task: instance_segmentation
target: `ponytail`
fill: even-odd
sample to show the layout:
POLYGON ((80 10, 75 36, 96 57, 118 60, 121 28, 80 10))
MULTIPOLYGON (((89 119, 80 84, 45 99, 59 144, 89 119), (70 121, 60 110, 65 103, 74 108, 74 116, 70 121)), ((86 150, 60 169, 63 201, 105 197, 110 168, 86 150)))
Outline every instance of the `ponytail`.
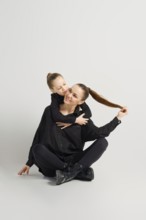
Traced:
POLYGON ((94 99, 98 102, 107 106, 115 108, 119 108, 122 109, 123 107, 117 104, 111 102, 106 99, 93 90, 89 88, 87 89, 89 89, 89 93, 92 97, 94 99))

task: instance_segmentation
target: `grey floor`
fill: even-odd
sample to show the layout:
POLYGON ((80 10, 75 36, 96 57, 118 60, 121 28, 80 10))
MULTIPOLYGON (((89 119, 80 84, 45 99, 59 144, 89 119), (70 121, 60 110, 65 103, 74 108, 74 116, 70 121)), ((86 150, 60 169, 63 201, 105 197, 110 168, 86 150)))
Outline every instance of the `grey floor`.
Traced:
POLYGON ((120 166, 118 162, 116 167, 109 161, 110 159, 108 153, 103 159, 93 166, 95 174, 95 179, 91 182, 84 182, 76 180, 57 186, 55 184, 55 180, 44 177, 38 172, 36 167, 33 167, 30 171, 30 176, 18 176, 17 173, 22 166, 22 164, 12 165, 5 167, 4 166, 0 168, 0 196, 1 208, 0 215, 4 220, 13 219, 17 220, 18 219, 37 219, 78 219, 109 220, 107 219, 116 220, 146 220, 146 213, 145 209, 146 203, 145 197, 146 193, 145 187, 146 183, 146 179, 144 179, 144 170, 134 170, 130 164, 127 168, 120 166))

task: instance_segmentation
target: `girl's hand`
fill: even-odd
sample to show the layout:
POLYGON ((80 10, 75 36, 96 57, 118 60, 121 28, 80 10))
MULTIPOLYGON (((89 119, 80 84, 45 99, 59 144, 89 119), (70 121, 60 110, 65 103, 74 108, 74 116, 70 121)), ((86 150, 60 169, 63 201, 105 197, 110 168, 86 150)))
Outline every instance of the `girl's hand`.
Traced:
POLYGON ((127 107, 123 107, 118 113, 117 117, 120 121, 121 119, 121 118, 128 114, 128 110, 127 107))
POLYGON ((22 175, 24 173, 25 175, 25 172, 28 176, 30 167, 26 165, 18 172, 18 175, 22 175))
POLYGON ((82 114, 78 117, 76 119, 75 123, 79 124, 80 125, 86 125, 87 124, 89 119, 88 118, 84 118, 82 117, 86 114, 84 113, 82 114))
POLYGON ((68 127, 72 125, 71 123, 66 123, 60 122, 56 122, 57 126, 61 127, 61 129, 67 128, 68 127))

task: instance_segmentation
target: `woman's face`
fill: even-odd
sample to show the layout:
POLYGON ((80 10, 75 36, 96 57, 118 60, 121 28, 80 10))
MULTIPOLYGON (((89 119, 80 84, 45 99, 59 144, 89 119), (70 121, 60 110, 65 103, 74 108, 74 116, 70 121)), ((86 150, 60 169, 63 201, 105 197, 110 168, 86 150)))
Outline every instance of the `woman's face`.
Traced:
POLYGON ((64 102, 65 104, 74 105, 79 105, 83 103, 84 102, 83 99, 84 93, 83 89, 79 86, 77 85, 72 86, 71 88, 69 88, 64 97, 64 102))

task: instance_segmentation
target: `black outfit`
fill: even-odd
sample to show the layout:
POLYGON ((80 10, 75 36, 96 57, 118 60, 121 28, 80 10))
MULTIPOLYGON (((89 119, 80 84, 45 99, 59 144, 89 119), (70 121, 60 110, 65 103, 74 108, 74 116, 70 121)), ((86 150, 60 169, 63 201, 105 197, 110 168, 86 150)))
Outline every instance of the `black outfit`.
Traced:
MULTIPOLYGON (((116 116, 112 121, 105 125, 98 128, 97 125, 96 127, 90 118, 86 125, 81 126, 77 124, 74 124, 64 129, 58 128, 53 120, 51 114, 51 107, 49 106, 45 108, 41 121, 35 135, 32 145, 30 149, 28 161, 27 161, 26 165, 31 166, 34 164, 36 164, 42 173, 47 176, 54 176, 56 170, 60 169, 64 169, 67 165, 71 163, 73 164, 77 162, 81 163, 85 167, 89 167, 96 161, 97 161, 102 154, 106 149, 108 144, 105 138, 112 132, 120 122, 116 116), (90 141, 94 141, 92 140, 97 140, 89 147, 83 151, 84 146, 85 142, 90 141)), ((80 114, 79 108, 76 109, 72 116, 78 117, 80 114)))
MULTIPOLYGON (((64 97, 59 95, 56 93, 52 93, 51 96, 51 112, 53 120, 56 122, 72 123, 75 123, 76 117, 78 116, 71 114, 66 115, 66 116, 61 113, 60 114, 59 107, 61 103, 62 105, 64 98, 64 97)), ((84 102, 84 103, 80 105, 80 109, 81 108, 83 113, 85 113, 85 116, 83 117, 90 118, 92 115, 91 111, 88 105, 84 102)))

